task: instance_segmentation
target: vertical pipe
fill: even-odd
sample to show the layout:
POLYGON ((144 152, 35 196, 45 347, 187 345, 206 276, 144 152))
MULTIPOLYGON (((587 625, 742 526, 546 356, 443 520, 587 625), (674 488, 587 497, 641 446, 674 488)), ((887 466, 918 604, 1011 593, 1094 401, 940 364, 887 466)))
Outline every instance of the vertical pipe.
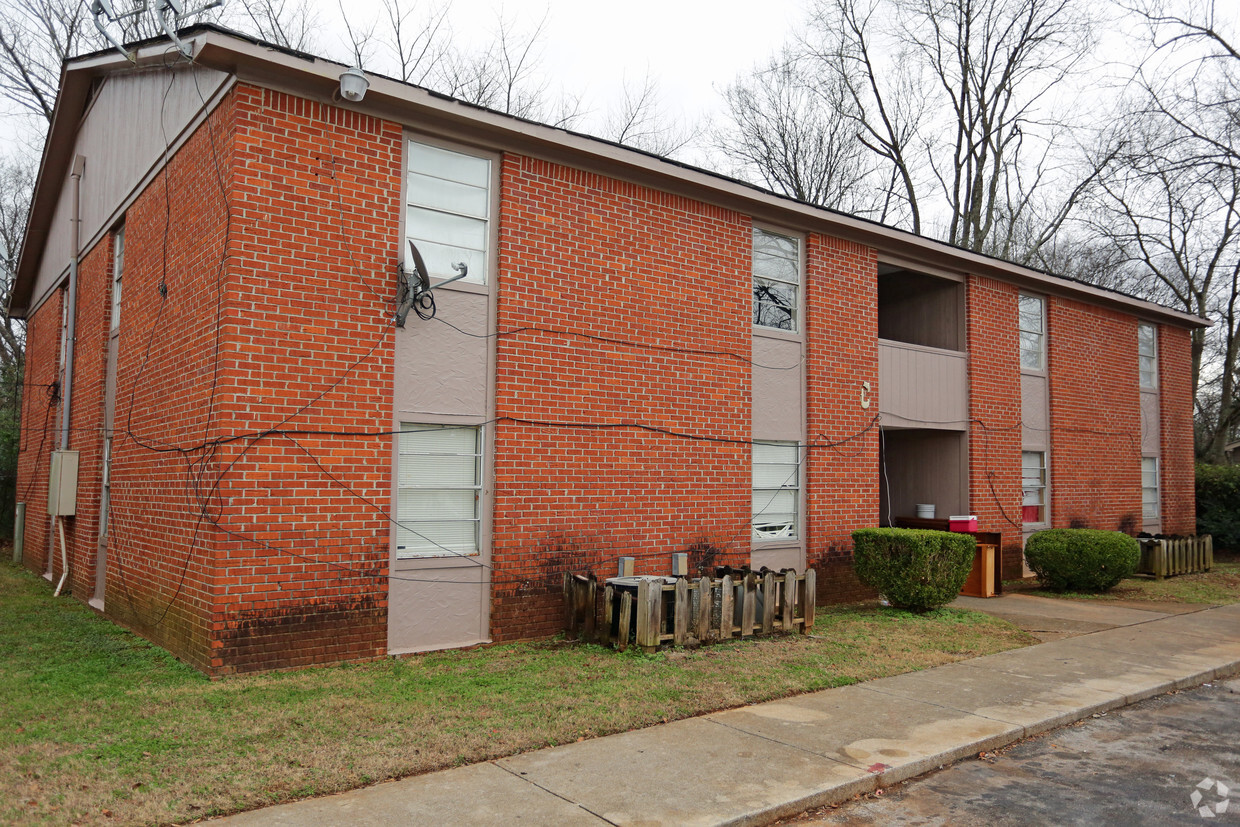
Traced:
POLYGON ((16 506, 14 531, 13 562, 19 564, 23 562, 24 549, 24 528, 26 504, 20 501, 16 506))
POLYGON ((72 397, 76 327, 76 306, 80 252, 80 198, 81 180, 84 172, 85 156, 75 155, 71 175, 73 185, 72 189, 71 252, 70 273, 67 300, 68 304, 65 364, 65 376, 62 391, 62 399, 60 449, 68 449, 70 438, 72 397))

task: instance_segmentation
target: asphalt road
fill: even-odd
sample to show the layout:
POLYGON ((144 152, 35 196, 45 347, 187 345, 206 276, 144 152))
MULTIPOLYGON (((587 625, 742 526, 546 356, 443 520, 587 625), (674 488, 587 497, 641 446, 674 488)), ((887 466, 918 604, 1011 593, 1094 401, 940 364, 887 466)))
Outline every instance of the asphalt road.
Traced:
POLYGON ((1240 678, 1162 696, 1017 743, 977 760, 970 760, 840 806, 812 811, 786 823, 829 825, 1040 825, 1240 825, 1240 678), (1209 808, 1211 815, 1205 818, 1198 808, 1209 808))

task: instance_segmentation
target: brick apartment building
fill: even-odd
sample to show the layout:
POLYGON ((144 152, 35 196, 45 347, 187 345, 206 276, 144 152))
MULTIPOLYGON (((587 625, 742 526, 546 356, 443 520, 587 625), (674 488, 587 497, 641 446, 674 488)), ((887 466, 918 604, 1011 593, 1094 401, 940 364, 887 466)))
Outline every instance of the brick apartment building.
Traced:
POLYGON ((593 139, 494 113, 374 75, 362 102, 340 99, 342 66, 203 26, 189 31, 192 64, 160 42, 139 47, 135 64, 110 51, 68 63, 42 165, 11 310, 29 321, 18 499, 26 503, 24 564, 66 585, 73 595, 214 675, 548 635, 558 628, 562 571, 612 573, 617 556, 636 556, 639 572, 667 573, 671 552, 690 550, 696 563, 818 568, 822 600, 859 594, 850 566, 850 531, 912 515, 917 503, 934 503, 939 515, 970 513, 1004 536, 1008 570, 1019 565, 1022 534, 1047 525, 1192 533, 1194 521, 1189 331, 1203 321, 1138 299, 1005 263, 593 139), (436 282, 466 272, 397 325, 399 286, 412 239, 436 282))

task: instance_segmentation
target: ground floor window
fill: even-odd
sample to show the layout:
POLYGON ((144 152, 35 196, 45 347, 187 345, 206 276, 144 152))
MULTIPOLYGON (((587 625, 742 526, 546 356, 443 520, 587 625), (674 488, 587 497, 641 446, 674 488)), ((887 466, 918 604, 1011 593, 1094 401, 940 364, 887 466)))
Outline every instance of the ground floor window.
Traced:
POLYGON ((753 444, 753 487, 752 491, 753 531, 755 539, 793 539, 798 537, 798 514, 800 483, 799 446, 794 442, 763 442, 753 444))
POLYGON ((1046 523, 1046 496, 1047 490, 1046 451, 1022 451, 1022 522, 1026 524, 1046 523))
POLYGON ((482 473, 481 428, 473 427, 402 423, 398 439, 398 476, 396 542, 398 558, 406 558, 477 554, 479 547, 479 507, 482 473))
POLYGON ((1142 495, 1143 519, 1147 522, 1158 521, 1160 513, 1159 461, 1157 457, 1142 457, 1142 495))

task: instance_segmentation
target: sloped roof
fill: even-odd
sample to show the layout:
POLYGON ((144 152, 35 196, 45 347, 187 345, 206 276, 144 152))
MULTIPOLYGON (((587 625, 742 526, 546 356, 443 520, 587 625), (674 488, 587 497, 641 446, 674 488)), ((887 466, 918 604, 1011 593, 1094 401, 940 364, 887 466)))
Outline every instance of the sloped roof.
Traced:
MULTIPOLYGON (((408 83, 367 72, 372 85, 362 103, 335 102, 431 133, 495 149, 512 151, 586 169, 729 208, 772 223, 849 240, 877 249, 881 261, 924 271, 994 277, 1031 290, 1068 296, 1183 327, 1209 326, 1210 321, 1114 290, 1015 264, 872 221, 798 201, 751 184, 605 140, 486 109, 408 83)), ((50 223, 71 165, 76 130, 88 107, 93 86, 104 75, 137 67, 168 65, 168 42, 159 38, 133 45, 133 64, 111 49, 72 59, 63 67, 60 91, 45 146, 25 240, 10 301, 10 312, 21 318, 28 311, 50 223)), ((326 102, 332 102, 344 64, 271 44, 210 24, 201 24, 180 33, 192 45, 195 64, 233 74, 240 80, 326 102)))

